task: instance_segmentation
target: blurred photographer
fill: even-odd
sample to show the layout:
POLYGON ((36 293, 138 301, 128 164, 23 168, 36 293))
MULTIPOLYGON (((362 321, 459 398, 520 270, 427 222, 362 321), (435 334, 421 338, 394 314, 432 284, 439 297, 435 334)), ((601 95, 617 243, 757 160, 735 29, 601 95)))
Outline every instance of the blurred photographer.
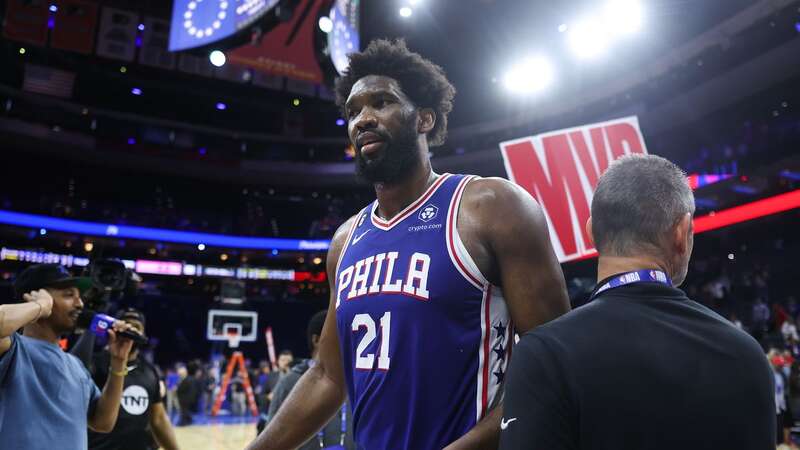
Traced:
MULTIPOLYGON (((124 381, 124 388, 117 423, 110 433, 101 433, 89 432, 89 450, 152 450, 158 447, 153 445, 153 440, 165 450, 177 450, 178 447, 173 429, 164 406, 165 387, 153 365, 140 356, 139 344, 135 343, 128 357, 126 368, 127 375, 124 381)), ((98 386, 106 382, 109 375, 107 370, 110 353, 108 349, 94 354, 91 373, 98 386)), ((145 336, 145 317, 143 313, 133 308, 127 308, 116 314, 118 318, 128 323, 140 335, 145 336)))
POLYGON ((78 316, 83 308, 80 289, 88 287, 88 280, 71 276, 64 267, 56 264, 39 264, 27 268, 18 275, 14 284, 16 300, 23 303, 0 305, 0 410, 0 448, 33 450, 72 449, 87 448, 87 427, 99 432, 110 432, 117 420, 127 362, 132 345, 130 339, 118 338, 118 333, 131 329, 130 325, 119 320, 108 330, 109 376, 101 392, 92 380, 87 370, 77 358, 62 351, 58 344, 60 338, 74 330, 78 316), (21 335, 16 332, 21 328, 25 331, 21 335))

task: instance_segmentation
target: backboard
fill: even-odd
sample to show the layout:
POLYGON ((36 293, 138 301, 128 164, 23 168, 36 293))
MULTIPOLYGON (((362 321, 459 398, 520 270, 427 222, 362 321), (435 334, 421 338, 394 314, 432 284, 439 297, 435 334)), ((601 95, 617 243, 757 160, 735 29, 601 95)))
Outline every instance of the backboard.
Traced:
POLYGON ((258 313, 254 311, 222 310, 215 309, 208 310, 207 335, 207 339, 211 341, 228 341, 231 347, 237 347, 239 341, 252 342, 257 341, 258 319, 258 313))

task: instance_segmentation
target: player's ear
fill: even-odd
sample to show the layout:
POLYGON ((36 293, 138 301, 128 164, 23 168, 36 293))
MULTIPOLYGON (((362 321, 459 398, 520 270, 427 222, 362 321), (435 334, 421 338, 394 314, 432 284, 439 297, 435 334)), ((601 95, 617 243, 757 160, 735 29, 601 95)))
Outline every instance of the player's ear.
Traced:
POLYGON ((594 237, 593 238, 592 227, 592 220, 591 216, 590 216, 586 223, 585 228, 586 233, 589 239, 589 244, 593 247, 595 246, 594 237))
POLYGON ((433 130, 436 120, 436 115, 432 108, 422 108, 418 110, 419 119, 418 120, 418 132, 421 134, 426 134, 433 130))

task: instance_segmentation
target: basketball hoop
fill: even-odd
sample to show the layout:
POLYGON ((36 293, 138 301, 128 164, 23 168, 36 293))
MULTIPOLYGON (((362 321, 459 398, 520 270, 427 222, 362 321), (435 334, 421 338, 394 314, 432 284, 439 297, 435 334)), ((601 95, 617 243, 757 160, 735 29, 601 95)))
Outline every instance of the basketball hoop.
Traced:
POLYGON ((242 337, 241 332, 241 326, 237 326, 237 324, 225 324, 225 334, 230 348, 238 348, 242 337))
POLYGON ((218 342, 227 342, 228 348, 237 349, 241 342, 254 342, 257 340, 258 320, 258 314, 254 311, 222 310, 210 309, 208 312, 208 318, 206 336, 209 341, 218 342))

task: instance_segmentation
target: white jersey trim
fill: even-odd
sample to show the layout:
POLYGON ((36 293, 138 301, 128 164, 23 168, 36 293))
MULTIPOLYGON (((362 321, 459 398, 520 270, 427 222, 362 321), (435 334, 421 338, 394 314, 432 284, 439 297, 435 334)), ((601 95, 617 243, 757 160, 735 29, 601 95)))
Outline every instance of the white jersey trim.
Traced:
POLYGON ((451 175, 448 173, 443 173, 434 182, 420 197, 405 208, 391 219, 387 221, 378 217, 377 212, 378 203, 376 200, 373 204, 370 216, 372 224, 377 228, 384 231, 388 231, 408 217, 424 204, 451 175))
POLYGON ((472 176, 466 176, 459 183, 451 200, 448 210, 446 229, 447 249, 452 263, 465 279, 478 289, 483 290, 485 285, 489 284, 488 280, 480 271, 461 240, 457 225, 460 208, 461 199, 468 183, 478 177, 472 176))

